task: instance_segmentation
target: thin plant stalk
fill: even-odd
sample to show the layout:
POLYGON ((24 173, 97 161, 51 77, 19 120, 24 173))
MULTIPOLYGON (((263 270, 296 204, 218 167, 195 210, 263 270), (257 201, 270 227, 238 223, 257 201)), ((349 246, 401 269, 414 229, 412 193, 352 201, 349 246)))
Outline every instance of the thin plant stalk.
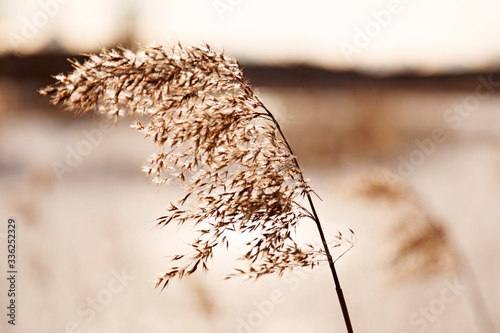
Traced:
POLYGON ((347 307, 346 303, 336 270, 334 264, 333 260, 328 247, 320 221, 318 217, 312 200, 309 194, 307 194, 308 200, 310 204, 321 239, 333 277, 337 294, 346 326, 348 333, 353 333, 353 331, 347 307))
MULTIPOLYGON (((236 60, 206 46, 185 48, 181 44, 168 48, 158 45, 140 47, 136 53, 129 50, 104 50, 98 55, 90 55, 85 63, 73 63, 75 70, 67 75, 56 75, 56 84, 40 90, 42 94, 52 96, 51 103, 63 105, 80 115, 92 109, 111 118, 129 114, 134 120, 133 128, 143 132, 161 151, 152 155, 142 170, 159 185, 179 180, 187 195, 175 204, 171 203, 166 215, 158 218, 157 225, 164 226, 176 221, 179 225, 194 222, 197 236, 191 243, 193 254, 174 255, 171 262, 188 262, 180 265, 175 264, 164 274, 158 278, 156 286, 165 288, 174 277, 180 278, 191 275, 199 268, 206 271, 216 246, 229 247, 228 232, 253 234, 253 239, 245 244, 246 248, 242 258, 249 264, 246 270, 236 269, 237 274, 256 278, 268 274, 279 274, 302 267, 312 267, 329 262, 348 332, 352 332, 349 316, 332 257, 311 197, 311 190, 304 178, 296 158, 277 121, 248 85, 236 60), (294 232, 299 221, 306 216, 315 221, 320 234, 324 250, 318 245, 307 244, 300 246, 294 241, 294 232), (305 208, 297 198, 307 196, 312 212, 305 208), (146 116, 145 120, 135 118, 135 115, 146 116)), ((343 242, 354 243, 339 232, 337 246, 343 242)))
POLYGON ((493 321, 483 294, 476 276, 469 262, 463 254, 461 257, 462 263, 462 274, 466 275, 472 286, 472 294, 470 300, 475 316, 476 324, 478 332, 491 333, 496 333, 497 331, 493 321))
POLYGON ((457 278, 463 278, 467 280, 465 284, 467 288, 469 305, 473 314, 477 332, 486 333, 494 333, 498 332, 495 326, 486 301, 472 267, 467 257, 452 240, 450 234, 440 220, 434 218, 412 189, 405 182, 402 178, 382 169, 361 178, 355 187, 355 193, 373 200, 384 200, 391 204, 391 212, 403 208, 403 214, 395 222, 387 236, 388 244, 393 246, 392 253, 388 262, 392 277, 392 282, 408 282, 415 279, 442 275, 447 276, 451 273, 457 278), (411 260, 417 256, 420 260, 411 260))
MULTIPOLYGON (((335 263, 331 255, 323 230, 322 226, 314 205, 313 201, 309 192, 308 191, 306 195, 312 212, 313 218, 316 224, 329 265, 334 281, 335 286, 342 312, 345 323, 348 333, 353 333, 353 331, 348 311, 347 306, 335 267, 335 263)), ((279 124, 273 115, 265 106, 261 101, 259 101, 261 106, 267 113, 275 124, 279 132, 290 152, 292 153, 293 159, 298 169, 300 169, 296 156, 293 151, 290 145, 286 139, 283 133, 279 124)))

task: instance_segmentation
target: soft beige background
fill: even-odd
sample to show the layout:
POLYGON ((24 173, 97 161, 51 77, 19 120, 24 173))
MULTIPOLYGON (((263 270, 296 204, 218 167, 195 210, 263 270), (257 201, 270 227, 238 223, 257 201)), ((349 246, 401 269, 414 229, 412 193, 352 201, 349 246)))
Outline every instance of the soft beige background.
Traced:
MULTIPOLYGON (((282 279, 270 277, 254 282, 239 279, 224 281, 222 277, 236 265, 233 253, 217 252, 212 271, 206 275, 201 273, 181 281, 176 281, 161 295, 153 287, 153 280, 169 263, 164 257, 184 248, 189 238, 189 228, 153 228, 155 218, 161 216, 168 201, 180 197, 176 186, 159 189, 145 181, 140 166, 153 149, 124 119, 113 131, 105 133, 99 127, 103 119, 77 118, 54 109, 19 109, 12 92, 3 98, 0 144, 0 209, 2 221, 14 216, 18 224, 19 303, 17 327, 8 327, 3 319, 0 327, 11 332, 344 332, 343 324, 330 273, 325 267, 285 275, 282 279), (87 156, 60 180, 53 168, 53 162, 64 163, 69 150, 81 148, 88 139, 84 133, 101 131, 87 156), (93 298, 99 300, 94 311, 91 304, 93 298)), ((413 139, 425 139, 433 128, 444 126, 443 111, 467 97, 466 92, 452 93, 374 91, 370 92, 258 88, 265 103, 276 113, 314 188, 324 201, 316 201, 328 236, 348 227, 356 230, 358 245, 338 262, 338 269, 356 332, 418 332, 419 325, 410 318, 423 307, 437 306, 443 292, 457 277, 440 275, 399 284, 390 283, 391 271, 383 268, 384 250, 392 241, 384 238, 385 230, 397 214, 394 204, 344 196, 344 189, 361 174, 380 166, 397 173, 398 156, 408 156, 415 148, 413 139), (366 122, 368 105, 377 110, 377 116, 366 122)), ((500 310, 498 238, 500 221, 500 172, 499 97, 494 95, 483 102, 463 124, 406 180, 415 190, 428 213, 440 220, 447 229, 448 235, 472 267, 491 313, 495 316, 500 310)), ((427 319, 425 332, 485 332, 475 328, 473 282, 460 275, 458 282, 468 288, 442 309, 437 307, 431 321, 427 319)), ((310 222, 304 221, 300 233, 314 237, 316 232, 310 222)), ((2 278, 0 289, 7 287, 2 278)))
MULTIPOLYGON (((18 326, 8 326, 1 310, 0 332, 124 332, 345 332, 330 273, 324 266, 279 278, 269 277, 256 282, 222 279, 234 266, 234 253, 218 252, 211 272, 175 282, 162 294, 153 288, 154 278, 169 265, 165 257, 185 248, 190 229, 154 228, 154 219, 162 215, 169 200, 175 200, 180 194, 176 186, 159 189, 145 181, 139 167, 154 149, 124 120, 112 131, 103 132, 100 117, 75 118, 48 106, 47 100, 34 93, 42 85, 29 75, 32 68, 6 78, 0 58, 0 274, 0 308, 5 309, 5 235, 7 218, 15 218, 18 226, 18 326), (54 163, 65 163, 69 151, 83 149, 86 153, 63 175, 54 171, 54 163), (94 143, 84 133, 94 133, 94 143)), ((466 287, 452 302, 443 303, 442 297, 456 281, 456 276, 439 276, 396 284, 388 281, 391 271, 384 267, 386 248, 394 241, 383 236, 400 212, 392 203, 345 196, 345 189, 362 174, 381 167, 397 174, 400 160, 418 152, 415 140, 427 140, 435 128, 445 128, 448 136, 405 180, 423 203, 422 210, 444 224, 448 236, 459 250, 461 260, 469 263, 495 323, 500 329, 500 263, 498 239, 500 232, 500 100, 497 91, 474 107, 456 130, 443 118, 449 109, 475 96, 475 90, 402 89, 398 86, 374 86, 355 89, 323 87, 283 88, 256 87, 266 105, 276 114, 312 186, 323 200, 316 203, 328 236, 349 227, 355 230, 359 243, 336 264, 356 332, 412 333, 417 332, 484 332, 482 311, 474 299, 474 280, 460 274, 458 282, 466 287), (432 311, 426 320, 421 311, 432 311)), ((376 73, 461 73, 469 71, 495 72, 500 54, 498 1, 338 1, 190 0, 184 1, 0 0, 0 54, 22 56, 51 52, 85 53, 120 44, 182 42, 189 45, 208 42, 238 58, 244 64, 301 64, 376 73), (397 5, 384 24, 375 18, 397 5), (357 52, 348 56, 343 50, 346 44, 357 46, 357 52)), ((305 220, 299 234, 316 238, 312 224, 305 220)))
POLYGON ((116 0, 1 0, 0 8, 0 52, 34 53, 41 50, 59 47, 77 53, 96 51, 103 46, 111 47, 117 44, 137 41, 144 43, 156 42, 161 43, 182 41, 196 44, 207 42, 229 52, 241 60, 262 63, 306 63, 335 68, 362 68, 374 71, 389 71, 413 69, 424 71, 462 70, 497 65, 500 54, 500 42, 498 36, 500 25, 497 15, 500 9, 500 2, 492 0, 471 1, 389 0, 333 1, 329 0, 300 1, 280 0, 185 0, 181 1, 135 0, 120 1, 116 0), (355 53, 345 52, 352 47, 356 48, 355 53))

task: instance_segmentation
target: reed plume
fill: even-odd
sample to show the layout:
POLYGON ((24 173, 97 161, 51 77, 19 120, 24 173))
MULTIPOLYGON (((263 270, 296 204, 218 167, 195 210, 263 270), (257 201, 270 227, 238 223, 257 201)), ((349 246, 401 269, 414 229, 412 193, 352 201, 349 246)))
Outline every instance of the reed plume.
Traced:
POLYGON ((472 268, 451 238, 450 234, 442 221, 432 216, 425 204, 420 200, 416 191, 410 187, 404 179, 384 169, 378 169, 371 173, 361 176, 350 188, 352 194, 367 198, 374 201, 385 201, 391 205, 391 211, 398 210, 397 218, 392 221, 384 236, 384 243, 386 247, 385 263, 390 273, 390 281, 399 283, 436 276, 456 275, 467 279, 467 285, 471 287, 471 300, 478 324, 481 328, 480 332, 496 332, 495 326, 472 268))
POLYGON ((382 201, 388 203, 392 214, 396 213, 385 230, 383 241, 385 252, 384 260, 391 276, 391 280, 400 282, 420 278, 444 274, 444 275, 456 272, 459 265, 459 259, 455 247, 452 243, 448 232, 442 222, 433 217, 415 192, 404 179, 384 169, 379 169, 358 178, 350 187, 350 194, 366 198, 372 201, 382 201))
MULTIPOLYGON (((173 256, 172 261, 185 263, 175 265, 159 278, 156 286, 166 287, 172 278, 188 276, 200 268, 207 270, 215 246, 229 247, 228 235, 233 232, 250 234, 254 237, 246 244, 242 257, 249 265, 244 269, 238 269, 236 273, 255 278, 268 274, 281 273, 297 268, 329 263, 339 292, 340 288, 330 252, 311 198, 312 191, 305 179, 294 154, 274 116, 264 105, 246 82, 236 60, 205 45, 201 47, 184 47, 180 44, 170 48, 159 46, 145 46, 134 52, 127 50, 104 50, 98 55, 89 55, 89 59, 82 64, 75 61, 73 73, 56 75, 57 83, 40 90, 42 94, 51 95, 51 104, 64 106, 80 115, 91 110, 111 118, 127 114, 134 118, 133 127, 139 130, 159 148, 159 152, 153 155, 143 169, 155 183, 165 184, 178 179, 187 194, 177 202, 170 204, 166 215, 158 219, 158 225, 163 226, 173 223, 183 224, 195 222, 197 236, 191 244, 193 255, 180 254, 173 256), (312 244, 297 245, 294 232, 298 223, 302 218, 310 218, 317 224, 323 247, 312 244), (311 207, 307 209, 302 202, 306 197, 311 207)), ((336 246, 343 242, 353 242, 350 236, 338 235, 336 246)), ((342 295, 341 304, 346 317, 347 311, 342 295)))

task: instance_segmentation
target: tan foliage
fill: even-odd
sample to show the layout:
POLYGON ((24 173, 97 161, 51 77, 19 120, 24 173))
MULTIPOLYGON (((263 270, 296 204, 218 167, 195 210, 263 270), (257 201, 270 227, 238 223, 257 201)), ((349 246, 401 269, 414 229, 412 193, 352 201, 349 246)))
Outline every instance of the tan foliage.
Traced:
POLYGON ((431 215, 417 196, 416 192, 412 189, 404 179, 384 169, 379 169, 373 172, 363 175, 346 187, 346 193, 363 197, 373 201, 383 201, 389 204, 390 216, 396 216, 390 220, 383 236, 384 261, 389 269, 392 280, 399 281, 454 272, 458 269, 459 262, 456 252, 446 229, 442 223, 431 215))
POLYGON ((166 215, 158 218, 158 225, 163 226, 174 222, 180 224, 195 222, 197 236, 191 244, 194 255, 174 255, 173 261, 185 259, 187 264, 171 267, 158 281, 158 285, 166 286, 171 278, 189 275, 201 267, 206 270, 215 246, 228 247, 228 234, 233 232, 250 233, 256 236, 247 243, 242 258, 249 263, 248 268, 237 271, 252 277, 273 273, 281 273, 294 267, 313 266, 324 260, 323 251, 312 244, 300 247, 294 240, 294 231, 299 220, 305 217, 314 218, 299 200, 312 191, 304 179, 295 157, 276 120, 246 83, 236 60, 206 46, 185 48, 179 44, 171 48, 160 46, 145 46, 134 52, 127 50, 104 50, 98 55, 91 55, 84 64, 74 63, 75 70, 67 75, 56 75, 57 83, 42 90, 41 93, 51 95, 53 104, 63 105, 79 114, 94 110, 111 118, 127 114, 135 119, 133 127, 144 133, 160 150, 150 158, 143 171, 158 185, 178 179, 187 194, 176 203, 171 203, 166 215))

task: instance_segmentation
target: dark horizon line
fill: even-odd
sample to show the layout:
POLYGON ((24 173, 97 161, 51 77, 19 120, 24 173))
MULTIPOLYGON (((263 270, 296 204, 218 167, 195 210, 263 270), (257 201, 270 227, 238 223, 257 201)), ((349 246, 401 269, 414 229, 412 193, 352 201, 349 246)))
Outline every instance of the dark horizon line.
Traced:
MULTIPOLYGON (((359 89, 379 89, 440 90, 471 90, 476 89, 480 75, 487 80, 500 83, 500 70, 478 72, 478 71, 455 73, 425 75, 415 72, 400 72, 383 76, 379 76, 366 72, 351 70, 333 70, 307 65, 281 66, 272 66, 249 64, 242 64, 244 74, 251 85, 259 87, 322 88, 359 89)), ((87 57, 81 55, 67 54, 43 54, 20 56, 10 54, 0 56, 0 76, 9 77, 19 80, 38 79, 44 81, 51 81, 51 76, 60 73, 64 73, 72 70, 71 64, 67 59, 75 59, 82 63, 87 57)))

